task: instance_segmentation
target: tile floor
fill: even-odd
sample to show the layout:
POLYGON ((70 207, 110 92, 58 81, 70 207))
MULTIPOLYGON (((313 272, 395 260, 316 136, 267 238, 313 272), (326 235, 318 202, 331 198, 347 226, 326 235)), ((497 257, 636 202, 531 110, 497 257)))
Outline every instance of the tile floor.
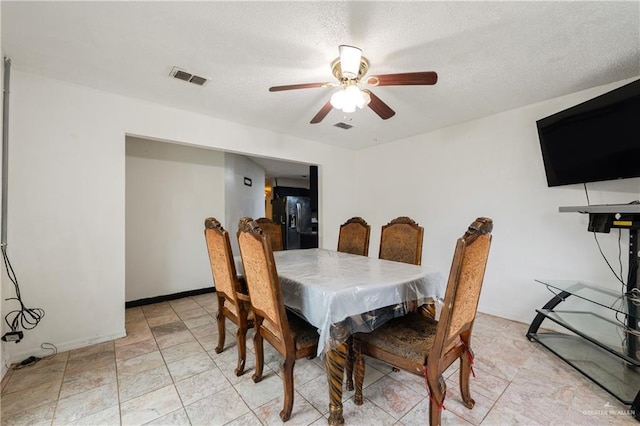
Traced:
MULTIPOLYGON (((217 330, 214 319, 217 303, 213 293, 126 310, 127 337, 60 354, 27 368, 9 371, 2 382, 1 423, 5 425, 260 425, 282 424, 278 415, 282 405, 282 383, 279 374, 279 355, 265 343, 265 374, 262 383, 254 384, 251 378, 254 363, 252 351, 248 353, 246 373, 241 377, 233 375, 236 359, 234 325, 228 322, 227 342, 222 354, 216 354, 217 330)), ((540 425, 637 424, 623 405, 535 343, 525 339, 526 325, 479 313, 474 331, 475 367, 476 378, 471 378, 471 391, 477 405, 470 411, 462 405, 457 386, 456 363, 447 372, 448 393, 442 418, 443 424, 468 425, 540 425)), ((367 359, 364 406, 354 406, 351 392, 344 392, 344 413, 346 425, 423 425, 428 423, 428 402, 422 378, 403 372, 395 372, 381 363, 367 359)), ((297 361, 295 369, 295 403, 289 425, 327 425, 328 393, 323 361, 317 359, 297 361)))

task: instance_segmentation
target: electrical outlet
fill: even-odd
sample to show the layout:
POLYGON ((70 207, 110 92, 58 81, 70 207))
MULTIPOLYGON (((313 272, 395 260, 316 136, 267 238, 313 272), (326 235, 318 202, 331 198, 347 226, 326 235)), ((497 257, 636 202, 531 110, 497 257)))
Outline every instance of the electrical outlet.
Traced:
POLYGON ((2 341, 9 342, 13 342, 18 343, 19 341, 23 339, 23 332, 21 331, 13 331, 11 332, 7 332, 1 339, 2 341))

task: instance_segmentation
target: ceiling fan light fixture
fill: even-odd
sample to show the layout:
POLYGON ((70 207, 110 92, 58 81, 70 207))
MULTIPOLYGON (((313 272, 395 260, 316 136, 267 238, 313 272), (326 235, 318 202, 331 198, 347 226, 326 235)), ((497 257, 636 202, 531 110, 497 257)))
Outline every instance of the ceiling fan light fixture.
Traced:
POLYGON ((354 84, 350 84, 335 92, 331 97, 330 102, 333 107, 347 113, 353 113, 357 107, 361 109, 368 105, 371 100, 370 96, 368 93, 361 90, 354 84))
POLYGON ((359 48, 347 45, 340 45, 339 47, 340 65, 343 77, 350 79, 355 79, 358 75, 360 71, 361 60, 362 56, 362 52, 359 48))
POLYGON ((330 99, 330 102, 333 107, 341 110, 346 101, 346 95, 344 90, 340 89, 333 94, 330 99))

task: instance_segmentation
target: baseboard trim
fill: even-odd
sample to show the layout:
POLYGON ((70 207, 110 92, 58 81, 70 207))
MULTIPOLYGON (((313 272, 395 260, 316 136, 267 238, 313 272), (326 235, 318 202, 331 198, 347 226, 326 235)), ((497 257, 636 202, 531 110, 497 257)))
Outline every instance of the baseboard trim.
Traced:
POLYGON ((195 296, 203 294, 211 293, 215 292, 215 287, 208 287, 200 289, 187 291, 165 295, 125 302, 125 308, 132 308, 157 303, 173 300, 186 297, 195 296))
MULTIPOLYGON (((97 337, 86 339, 83 338, 62 343, 57 342, 55 345, 57 354, 94 345, 115 340, 126 336, 127 334, 124 328, 117 331, 108 332, 97 337)), ((21 351, 11 354, 8 361, 12 364, 19 362, 30 356, 44 357, 52 355, 51 350, 40 347, 25 346, 21 351)))

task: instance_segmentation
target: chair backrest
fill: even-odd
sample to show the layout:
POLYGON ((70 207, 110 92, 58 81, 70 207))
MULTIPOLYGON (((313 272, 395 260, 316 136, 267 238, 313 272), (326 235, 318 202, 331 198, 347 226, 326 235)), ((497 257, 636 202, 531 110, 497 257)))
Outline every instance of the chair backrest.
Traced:
POLYGON ((284 344, 294 345, 288 323, 279 283, 278 276, 271 246, 269 240, 257 223, 249 218, 242 218, 239 223, 237 236, 244 270, 244 274, 256 320, 265 328, 278 340, 284 344), (284 341, 290 338, 290 342, 284 341))
POLYGON ((492 237, 493 221, 489 218, 480 217, 473 222, 463 236, 458 239, 447 285, 443 307, 438 323, 438 327, 433 348, 429 356, 430 361, 432 356, 439 358, 449 349, 453 347, 461 341, 468 346, 469 338, 476 315, 479 298, 483 282, 492 237))
POLYGON ((368 256, 370 232, 370 225, 367 224, 365 220, 360 217, 353 217, 340 226, 338 245, 337 251, 364 256, 368 256))
POLYGON ((216 291, 230 301, 236 306, 237 302, 236 291, 240 291, 240 287, 237 276, 228 232, 224 230, 219 221, 212 217, 205 219, 205 228, 204 232, 216 291))
POLYGON ((283 244, 282 225, 273 221, 273 220, 264 217, 262 218, 256 219, 256 222, 265 234, 269 235, 272 249, 274 251, 283 251, 283 244))
POLYGON ((403 216, 395 219, 382 227, 381 234, 379 254, 380 259, 396 261, 411 264, 420 265, 422 257, 422 249, 424 229, 409 217, 403 216))

